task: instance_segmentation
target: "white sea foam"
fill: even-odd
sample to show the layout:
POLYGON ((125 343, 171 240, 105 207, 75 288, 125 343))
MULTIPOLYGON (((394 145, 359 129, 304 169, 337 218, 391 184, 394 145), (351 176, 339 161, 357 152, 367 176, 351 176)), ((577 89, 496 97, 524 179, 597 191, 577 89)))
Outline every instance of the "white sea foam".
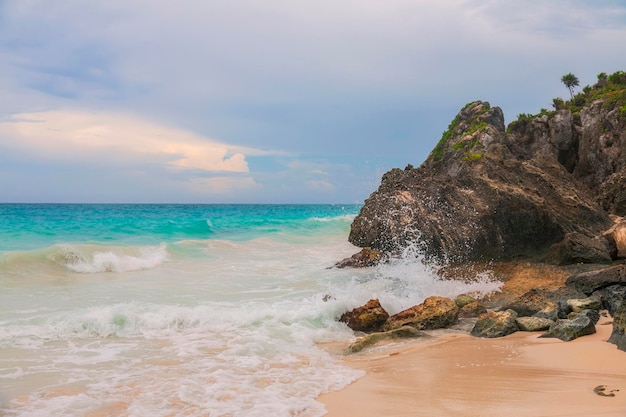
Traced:
POLYGON ((188 240, 161 246, 138 248, 73 245, 51 251, 53 264, 87 273, 112 271, 108 274, 91 274, 88 280, 71 273, 73 280, 50 278, 30 287, 7 286, 0 299, 0 414, 11 416, 76 416, 93 415, 156 416, 177 415, 309 417, 323 416, 323 406, 314 400, 320 393, 341 388, 361 374, 341 365, 338 360, 316 346, 320 342, 353 340, 355 334, 336 320, 342 313, 376 297, 391 314, 418 303, 433 293, 452 297, 464 292, 497 290, 498 284, 483 276, 469 283, 439 279, 436 273, 413 254, 378 267, 360 270, 326 269, 335 262, 358 251, 341 236, 320 236, 293 242, 267 237, 241 242, 206 240, 188 240), (10 303, 22 306, 19 311, 2 309, 10 303), (144 274, 135 271, 147 268, 144 274))
POLYGON ((63 259, 66 267, 73 272, 86 273, 113 272, 124 272, 151 269, 167 261, 168 257, 167 245, 163 244, 162 245, 151 247, 119 247, 106 250, 93 250, 93 248, 79 248, 66 245, 63 254, 63 259))

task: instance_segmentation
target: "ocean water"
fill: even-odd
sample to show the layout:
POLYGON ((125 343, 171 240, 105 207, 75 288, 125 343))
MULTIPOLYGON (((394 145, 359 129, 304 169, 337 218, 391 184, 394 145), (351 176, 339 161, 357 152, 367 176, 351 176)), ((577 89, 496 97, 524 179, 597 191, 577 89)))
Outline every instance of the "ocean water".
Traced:
POLYGON ((330 268, 337 262, 359 250, 347 242, 350 224, 360 207, 356 205, 110 205, 0 204, 0 416, 230 416, 323 416, 326 410, 315 398, 325 392, 340 389, 359 377, 360 373, 341 364, 341 359, 320 348, 319 344, 354 340, 355 334, 336 319, 344 312, 377 297, 390 313, 401 311, 432 295, 455 296, 466 291, 494 291, 499 287, 486 276, 469 283, 441 280, 415 253, 378 267, 359 270, 330 268))

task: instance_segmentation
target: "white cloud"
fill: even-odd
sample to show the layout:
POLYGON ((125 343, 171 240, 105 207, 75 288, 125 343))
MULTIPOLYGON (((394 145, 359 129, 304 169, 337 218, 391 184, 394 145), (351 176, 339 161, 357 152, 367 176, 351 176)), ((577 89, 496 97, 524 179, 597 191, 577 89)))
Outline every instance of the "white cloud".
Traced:
POLYGON ((270 152, 219 143, 191 132, 161 125, 134 117, 105 112, 65 111, 14 114, 9 120, 0 123, 0 145, 11 148, 17 148, 41 158, 64 160, 91 158, 105 159, 109 161, 138 159, 142 161, 151 160, 155 163, 163 163, 172 168, 194 169, 203 171, 245 173, 249 172, 245 154, 259 155, 270 154, 270 152))

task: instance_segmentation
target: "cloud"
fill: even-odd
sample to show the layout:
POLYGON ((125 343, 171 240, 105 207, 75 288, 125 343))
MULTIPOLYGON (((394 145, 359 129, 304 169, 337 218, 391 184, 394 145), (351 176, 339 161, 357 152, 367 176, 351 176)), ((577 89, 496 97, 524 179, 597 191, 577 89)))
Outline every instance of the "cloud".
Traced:
POLYGON ((118 160, 152 160, 156 163, 163 163, 171 168, 190 169, 213 172, 222 172, 245 173, 249 172, 245 154, 264 155, 270 152, 219 143, 188 131, 168 127, 134 117, 105 112, 65 111, 50 111, 12 115, 7 121, 0 122, 0 145, 8 148, 19 149, 45 159, 70 160, 77 158, 97 158, 112 162, 118 160))

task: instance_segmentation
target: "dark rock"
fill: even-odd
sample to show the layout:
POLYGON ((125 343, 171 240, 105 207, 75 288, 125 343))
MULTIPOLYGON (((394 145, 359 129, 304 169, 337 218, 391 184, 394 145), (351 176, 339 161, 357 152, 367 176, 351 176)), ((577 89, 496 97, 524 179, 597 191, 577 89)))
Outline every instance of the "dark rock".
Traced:
POLYGON ((411 338, 424 337, 428 336, 424 332, 420 331, 413 327, 409 326, 405 326, 386 332, 380 332, 369 334, 359 339, 348 347, 345 352, 347 354, 356 353, 383 340, 403 338, 411 338))
POLYGON ((369 248, 365 247, 359 252, 355 254, 348 258, 342 260, 335 265, 336 268, 347 268, 345 267, 361 268, 373 266, 377 265, 383 258, 383 253, 379 250, 369 248))
POLYGON ((519 330, 516 320, 518 315, 513 310, 506 310, 508 311, 490 312, 480 315, 470 334, 476 337, 491 338, 502 337, 513 333, 519 330))
POLYGON ((464 318, 472 318, 477 317, 487 312, 486 308, 483 304, 478 301, 474 301, 474 302, 467 304, 460 308, 459 317, 464 318))
POLYGON ((601 294, 602 300, 602 308, 608 310, 609 314, 613 316, 622 303, 626 297, 626 286, 618 285, 613 285, 599 290, 601 294))
MULTIPOLYGON (((594 195, 571 174, 575 167, 577 135, 571 113, 567 110, 506 134, 503 128, 503 117, 500 109, 483 102, 473 102, 461 110, 427 160, 417 169, 394 169, 383 176, 380 187, 367 200, 352 225, 349 241, 358 246, 375 248, 387 252, 398 251, 410 244, 417 244, 428 257, 444 260, 504 260, 522 257, 540 260, 552 246, 554 262, 610 262, 609 247, 596 237, 612 226, 612 222, 595 200, 594 195)), ((587 172, 580 171, 579 175, 586 178, 587 172)))
MULTIPOLYGON (((572 314, 585 316, 591 320, 594 325, 598 322, 600 318, 600 314, 598 310, 590 309, 586 309, 576 313, 572 313, 572 314)), ((576 317, 572 317, 572 319, 574 318, 576 317)))
POLYGON ((340 321, 345 323, 353 330, 366 332, 379 330, 381 326, 385 323, 389 316, 377 299, 372 299, 362 306, 345 313, 340 317, 340 321))
POLYGON ((521 331, 531 332, 544 331, 549 329, 556 321, 545 318, 537 317, 518 317, 516 320, 518 326, 521 331))
POLYGON ((503 307, 505 309, 510 309, 516 312, 520 316, 532 316, 539 312, 558 309, 557 303, 547 297, 543 291, 538 289, 532 289, 503 307))
POLYGON ((619 350, 626 351, 626 303, 622 303, 613 316, 613 330, 608 342, 615 344, 619 350))
POLYGON ((595 326, 592 320, 587 315, 579 314, 571 320, 563 319, 558 320, 547 332, 540 336, 546 338, 557 338, 564 341, 570 341, 579 337, 592 334, 596 332, 595 326))
POLYGON ((436 296, 432 296, 425 299, 423 303, 412 307, 394 315, 389 317, 382 330, 390 330, 407 325, 420 329, 435 329, 447 327, 457 322, 459 313, 459 309, 454 301, 448 298, 436 296))
POLYGON ((552 300, 558 304, 558 310, 556 316, 553 311, 536 313, 535 316, 548 318, 556 321, 559 318, 566 318, 568 313, 570 312, 570 308, 567 304, 567 300, 574 299, 584 298, 588 295, 571 286, 566 286, 555 289, 544 290, 544 296, 547 298, 552 300))
POLYGON ((577 232, 566 234, 562 241, 554 244, 549 248, 544 260, 549 263, 564 265, 579 263, 608 264, 612 262, 611 249, 606 239, 593 238, 577 232))
POLYGON ((626 265, 620 265, 603 269, 575 274, 569 277, 566 281, 566 285, 577 289, 587 295, 590 295, 594 292, 613 285, 626 285, 626 265))

